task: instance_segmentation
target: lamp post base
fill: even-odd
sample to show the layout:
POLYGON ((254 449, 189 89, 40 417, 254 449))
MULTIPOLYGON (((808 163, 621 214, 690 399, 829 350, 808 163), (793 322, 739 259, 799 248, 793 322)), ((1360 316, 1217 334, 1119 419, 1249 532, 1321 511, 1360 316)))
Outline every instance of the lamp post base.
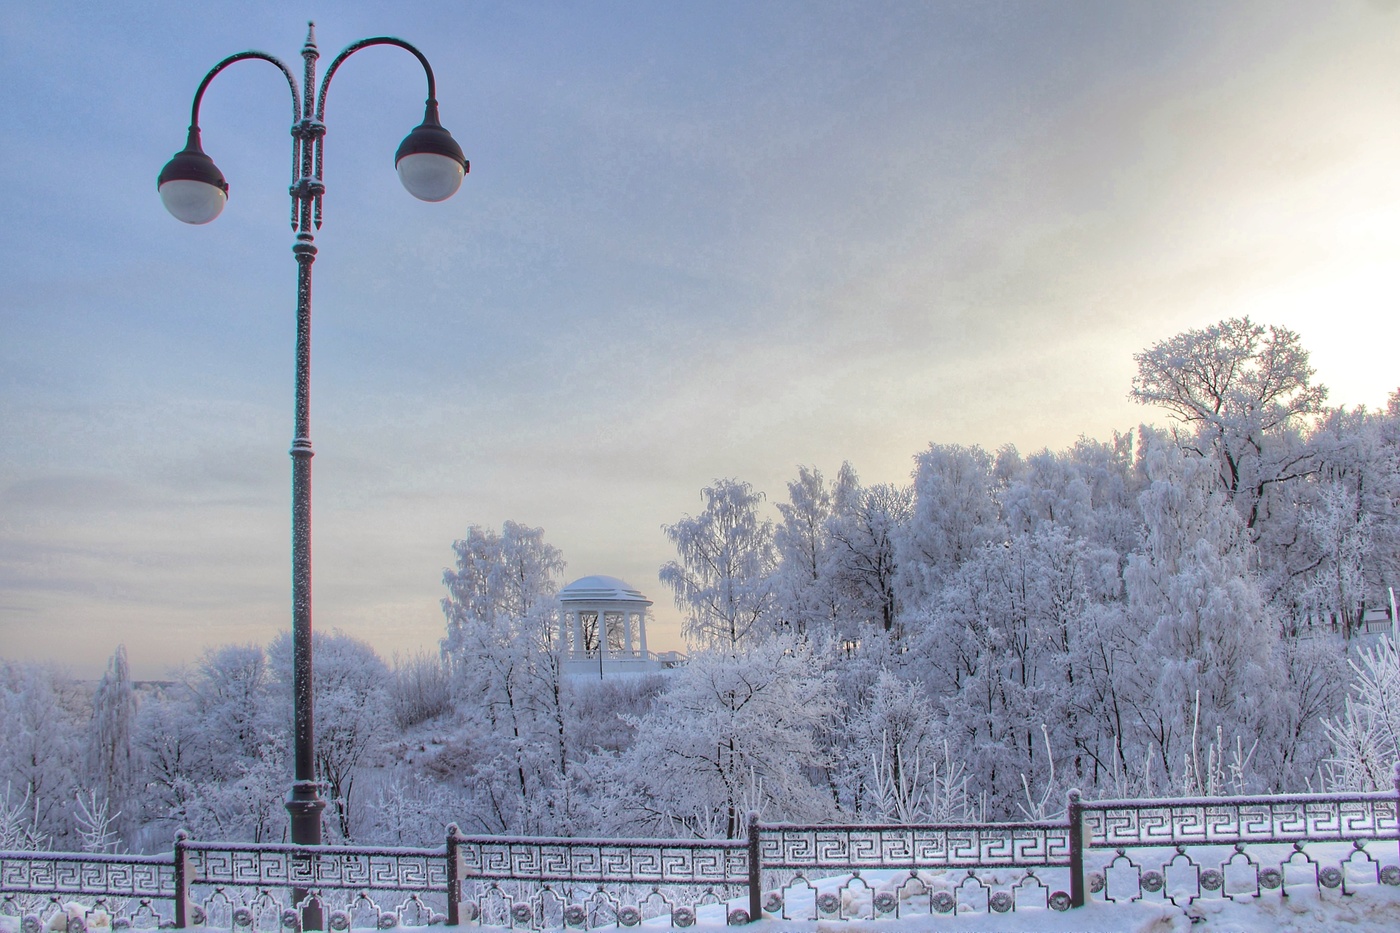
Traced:
MULTIPOLYGON (((285 805, 290 817, 291 842, 298 845, 319 846, 322 842, 321 817, 326 805, 319 796, 317 783, 313 781, 295 781, 285 805)), ((309 892, 306 888, 294 887, 292 891, 292 905, 299 910, 302 931, 325 930, 323 905, 318 895, 313 897, 309 903, 305 903, 309 892)), ((306 874, 315 877, 314 865, 306 874)))

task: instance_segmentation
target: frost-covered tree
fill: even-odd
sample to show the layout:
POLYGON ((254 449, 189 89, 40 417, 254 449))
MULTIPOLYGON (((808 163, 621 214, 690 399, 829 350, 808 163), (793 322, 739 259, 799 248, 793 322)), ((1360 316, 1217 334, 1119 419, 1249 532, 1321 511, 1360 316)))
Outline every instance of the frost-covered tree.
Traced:
POLYGON ((443 783, 428 779, 410 769, 396 767, 376 789, 368 817, 368 824, 363 834, 368 842, 382 845, 426 847, 440 845, 445 834, 448 815, 460 810, 460 802, 443 783))
POLYGON ((884 484, 861 488, 850 465, 845 464, 837 487, 844 492, 838 497, 827 525, 829 542, 828 575, 838 596, 842 637, 858 639, 867 627, 876 627, 887 633, 898 633, 903 598, 899 585, 899 554, 913 511, 913 497, 911 488, 884 484))
POLYGON ((621 789, 605 800, 607 829, 613 833, 650 835, 679 833, 700 838, 735 837, 741 834, 744 814, 752 808, 768 819, 819 820, 829 812, 811 779, 811 769, 824 763, 818 735, 835 713, 833 678, 810 646, 789 636, 775 636, 741 653, 715 649, 693 655, 646 714, 635 719, 636 739, 616 763, 610 778, 621 789))
POLYGON ((1120 696, 1126 698, 1144 740, 1154 745, 1164 773, 1187 778, 1185 763, 1196 750, 1194 743, 1222 734, 1226 741, 1254 735, 1275 698, 1281 676, 1275 665, 1276 622, 1269 617, 1252 570, 1253 550, 1243 522, 1217 483, 1218 465, 1211 459, 1186 456, 1172 445, 1153 445, 1145 454, 1149 485, 1140 496, 1146 532, 1141 549, 1131 556, 1124 576, 1127 596, 1127 621, 1138 638, 1139 662, 1128 669, 1128 679, 1120 696))
POLYGON ((449 632, 441 644, 444 657, 450 659, 461 653, 462 640, 474 629, 510 626, 530 617, 555 599, 565 562, 560 551, 544 541, 544 530, 506 521, 500 533, 473 524, 465 537, 455 542, 456 568, 443 571, 443 581, 450 593, 442 602, 449 632))
POLYGON ((798 478, 788 483, 788 501, 776 504, 783 521, 774 531, 774 543, 778 564, 773 580, 775 611, 783 627, 799 634, 826 632, 831 628, 837 613, 837 600, 830 575, 830 559, 831 545, 828 524, 833 512, 833 493, 820 471, 800 465, 798 478))
MULTIPOLYGON (((119 837, 129 838, 134 827, 133 796, 135 789, 137 766, 133 731, 137 714, 137 702, 130 675, 125 646, 119 644, 94 694, 88 741, 87 789, 98 796, 91 801, 94 812, 100 799, 105 810, 109 828, 119 837)), ((87 851, 108 851, 104 848, 87 851)))
POLYGON ((865 822, 958 822, 971 817, 967 769, 963 761, 953 755, 943 717, 921 683, 905 681, 890 670, 880 670, 862 703, 845 725, 840 776, 842 802, 865 822))
POLYGON ((0 851, 36 851, 48 848, 49 837, 39 828, 34 816, 31 798, 27 793, 21 797, 17 797, 12 786, 7 784, 0 798, 0 851))
MULTIPOLYGON (((1091 527, 1086 536, 1094 546, 1110 549, 1122 559, 1136 546, 1141 525, 1137 503, 1137 497, 1144 479, 1137 469, 1134 456, 1134 434, 1116 432, 1110 442, 1100 442, 1081 437, 1067 453, 1076 473, 1088 488, 1090 497, 1091 527)), ((1152 433, 1145 428, 1139 432, 1145 437, 1152 433)))
POLYGON ((270 689, 274 680, 266 650, 259 644, 222 645, 209 650, 198 660, 192 675, 185 679, 184 685, 194 704, 194 711, 202 726, 201 736, 210 759, 208 767, 211 774, 221 773, 224 764, 255 759, 265 747, 279 739, 289 722, 284 710, 276 705, 270 689))
POLYGON ((993 457, 979 447, 933 444, 915 458, 914 483, 914 512, 904 539, 906 550, 901 556, 901 565, 911 601, 933 599, 964 560, 987 543, 1006 539, 994 488, 993 457))
POLYGON ((1221 485, 1252 532, 1267 511, 1267 497, 1273 486, 1307 477, 1317 468, 1311 451, 1300 440, 1298 431, 1305 416, 1321 414, 1327 393, 1325 386, 1311 384, 1314 371, 1296 333, 1284 327, 1258 325, 1247 317, 1229 319, 1202 329, 1186 331, 1134 355, 1138 368, 1130 396, 1140 403, 1163 407, 1190 432, 1181 438, 1182 444, 1216 463, 1221 485))
POLYGON ((1024 795, 1022 776, 1042 793, 1055 761, 1076 780, 1089 763, 1072 767, 1082 750, 1077 743, 1097 730, 1086 694, 1092 688, 1083 629, 1091 608, 1110 594, 1102 564, 1114 565, 1113 558, 1086 546, 1050 521, 1030 533, 979 549, 959 567, 916 643, 929 664, 931 687, 943 703, 956 754, 967 763, 971 790, 985 799, 989 814, 1004 818, 1016 816, 1024 795))
POLYGON ((1306 482, 1290 486, 1288 500, 1276 509, 1259 540, 1261 569, 1271 601, 1294 630, 1325 623, 1348 638, 1355 633, 1369 608, 1387 605, 1387 589, 1400 575, 1400 413, 1336 410, 1328 413, 1306 440, 1317 461, 1317 472, 1306 482))
POLYGON ((1016 534, 1033 532, 1042 523, 1053 522, 1072 538, 1089 538, 1093 533, 1094 518, 1091 486, 1071 453, 1061 455, 1044 450, 1026 458, 1021 467, 1009 476, 999 499, 1010 533, 1016 534))
POLYGON ((1348 636, 1355 632, 1364 617, 1369 597, 1374 594, 1367 572, 1368 557, 1376 551, 1374 538, 1375 516, 1362 508, 1360 494, 1341 483, 1331 482, 1321 486, 1310 509, 1301 523, 1314 547, 1317 561, 1300 594, 1304 604, 1317 614, 1330 620, 1348 636))
MULTIPOLYGON (((314 631, 312 641, 313 663, 313 703, 316 771, 318 779, 325 784, 328 805, 324 818, 334 837, 351 844, 356 840, 355 827, 364 814, 353 792, 362 775, 379 763, 381 748, 390 731, 389 670, 370 645, 339 631, 314 631)), ((282 632, 274 639, 268 650, 269 661, 281 685, 281 695, 286 722, 291 720, 291 693, 293 681, 293 645, 290 633, 282 632)))
POLYGON ((460 706, 478 730, 471 743, 454 746, 452 769, 477 801, 470 819, 462 822, 483 831, 556 832, 569 824, 570 739, 567 718, 568 700, 557 636, 557 593, 564 562, 561 553, 544 541, 543 530, 506 522, 500 534, 473 525, 466 538, 454 543, 458 567, 443 574, 450 595, 442 601, 449 632, 442 644, 444 657, 451 660, 460 706))
POLYGON ((67 679, 53 668, 33 663, 0 661, 0 752, 0 777, 8 791, 10 800, 24 800, 25 833, 32 838, 44 838, 59 846, 72 842, 72 806, 78 791, 75 776, 82 773, 82 725, 63 696, 67 679))
POLYGON ((251 759, 237 759, 227 772, 197 780, 178 778, 170 817, 176 825, 188 830, 195 839, 264 843, 286 842, 289 827, 285 801, 291 777, 282 743, 271 743, 260 747, 251 759))
POLYGON ((292 775, 281 758, 290 721, 289 698, 277 696, 266 650, 259 645, 223 645, 209 649, 173 683, 140 705, 135 732, 143 768, 145 828, 139 846, 168 845, 169 833, 182 827, 199 837, 239 840, 281 840, 278 821, 285 823, 285 810, 263 819, 238 815, 280 808, 292 775), (226 790, 243 782, 237 793, 226 790))
POLYGON ((1325 721, 1342 707, 1350 675, 1346 655, 1334 638, 1280 638, 1274 648, 1276 663, 1283 673, 1283 680, 1266 715, 1261 720, 1257 737, 1260 743, 1251 761, 1251 767, 1264 787, 1277 790, 1292 790, 1313 786, 1313 778, 1322 770, 1331 750, 1325 729, 1325 721))
POLYGON ((777 560, 772 522, 759 517, 758 508, 764 497, 745 482, 725 478, 702 490, 705 506, 701 513, 662 528, 677 550, 679 560, 666 563, 660 571, 660 580, 672 589, 678 608, 685 614, 684 631, 694 646, 721 647, 731 651, 758 641, 770 634, 774 602, 773 575, 777 560))

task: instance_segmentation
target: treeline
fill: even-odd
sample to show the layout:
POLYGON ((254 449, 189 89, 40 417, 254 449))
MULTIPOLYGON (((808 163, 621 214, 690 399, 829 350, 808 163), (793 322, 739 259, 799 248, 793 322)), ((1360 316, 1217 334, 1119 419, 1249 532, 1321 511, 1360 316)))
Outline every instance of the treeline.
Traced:
MULTIPOLYGON (((56 667, 0 661, 0 712, 7 726, 0 734, 0 848, 50 848, 101 851, 166 849, 180 827, 200 838, 284 842, 288 828, 284 803, 292 773, 288 757, 292 719, 290 636, 281 635, 269 645, 227 645, 212 649, 164 683, 135 684, 130 678, 125 649, 119 647, 95 690, 88 691, 56 667)), ((367 644, 339 633, 314 635, 317 767, 327 800, 326 837, 342 841, 387 838, 403 833, 402 819, 380 813, 382 806, 394 807, 396 790, 374 779, 393 753, 395 736, 408 723, 451 707, 450 685, 437 657, 412 657, 388 667, 367 644)))
POLYGON ((537 530, 507 523, 500 533, 475 527, 456 545, 458 569, 448 572, 446 655, 485 741, 461 761, 501 826, 519 831, 733 834, 748 808, 775 820, 892 820, 1038 817, 1061 805, 1070 786, 1091 794, 1214 793, 1388 786, 1400 727, 1400 687, 1377 646, 1358 645, 1363 622, 1387 601, 1400 561, 1400 395, 1381 412, 1328 408, 1295 333, 1238 319, 1174 337, 1140 353, 1131 395, 1170 414, 1173 424, 1033 454, 934 444, 915 457, 910 484, 863 485, 848 463, 831 478, 803 466, 769 517, 764 495, 739 480, 721 480, 702 491, 703 509, 665 528, 678 556, 660 571, 685 616, 693 663, 667 680, 650 706, 623 719, 631 734, 590 752, 587 733, 571 729, 569 689, 552 648, 555 589, 562 559, 537 530))
MULTIPOLYGON (((1139 353, 1132 396, 1171 415, 1171 424, 1034 454, 935 444, 916 456, 909 484, 864 485, 848 463, 829 476, 805 466, 772 503, 742 480, 719 480, 702 492, 702 510, 665 528, 677 554, 660 572, 684 614, 692 662, 663 677, 599 682, 566 678, 555 640, 563 557, 536 527, 469 528, 444 576, 446 631, 440 655, 386 663, 343 634, 316 635, 318 767, 328 801, 328 840, 434 844, 449 820, 474 833, 733 836, 751 808, 770 820, 866 822, 1048 817, 1073 786, 1095 796, 1388 787, 1400 728, 1400 673, 1391 643, 1363 634, 1364 621, 1386 606, 1400 566, 1400 393, 1384 411, 1330 409, 1295 333, 1238 319, 1182 334, 1139 353)), ((0 737, 0 780, 7 781, 0 844, 164 847, 176 825, 208 838, 284 839, 291 654, 284 637, 269 647, 222 647, 137 704, 121 653, 91 698, 34 666, 5 664, 0 692, 8 727, 0 737)))

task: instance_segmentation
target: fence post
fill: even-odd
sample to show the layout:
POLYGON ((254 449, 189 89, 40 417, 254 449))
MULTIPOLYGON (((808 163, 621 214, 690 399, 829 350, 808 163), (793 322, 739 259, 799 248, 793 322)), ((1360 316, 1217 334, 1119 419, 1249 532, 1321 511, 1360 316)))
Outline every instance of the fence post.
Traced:
MULTIPOLYGON (((1393 784, 1396 791, 1396 808, 1397 824, 1400 824, 1400 761, 1397 761, 1394 766, 1393 773, 1393 784)), ((1400 846, 1400 833, 1397 833, 1397 845, 1400 846)), ((1395 623, 1400 626, 1400 620, 1395 623)))
POLYGON ((1081 802, 1081 792, 1077 788, 1069 790, 1067 811, 1069 839, 1070 879, 1070 891, 1071 907, 1080 907, 1085 906, 1083 818, 1083 806, 1081 802))
POLYGON ((447 865, 447 889, 448 901, 446 925, 454 927, 460 925, 460 907, 461 889, 460 866, 460 832, 457 824, 453 823, 447 827, 446 851, 447 865))
POLYGON ((183 828, 175 833, 173 853, 174 866, 174 923, 176 928, 184 929, 189 924, 188 908, 190 885, 189 857, 187 847, 188 834, 183 828))
POLYGON ((761 868, 759 814, 751 810, 748 815, 748 869, 749 909, 750 923, 762 919, 762 873, 761 868))

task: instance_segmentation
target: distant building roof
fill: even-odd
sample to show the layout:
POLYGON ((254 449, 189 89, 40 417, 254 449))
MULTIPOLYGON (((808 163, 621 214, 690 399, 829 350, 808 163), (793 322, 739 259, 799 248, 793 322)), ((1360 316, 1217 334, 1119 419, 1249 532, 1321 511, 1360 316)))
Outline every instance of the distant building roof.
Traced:
POLYGON ((565 586, 559 593, 560 602, 579 601, 618 601, 637 602, 651 605, 651 601, 629 584, 615 577, 599 575, 594 575, 581 578, 565 586))

